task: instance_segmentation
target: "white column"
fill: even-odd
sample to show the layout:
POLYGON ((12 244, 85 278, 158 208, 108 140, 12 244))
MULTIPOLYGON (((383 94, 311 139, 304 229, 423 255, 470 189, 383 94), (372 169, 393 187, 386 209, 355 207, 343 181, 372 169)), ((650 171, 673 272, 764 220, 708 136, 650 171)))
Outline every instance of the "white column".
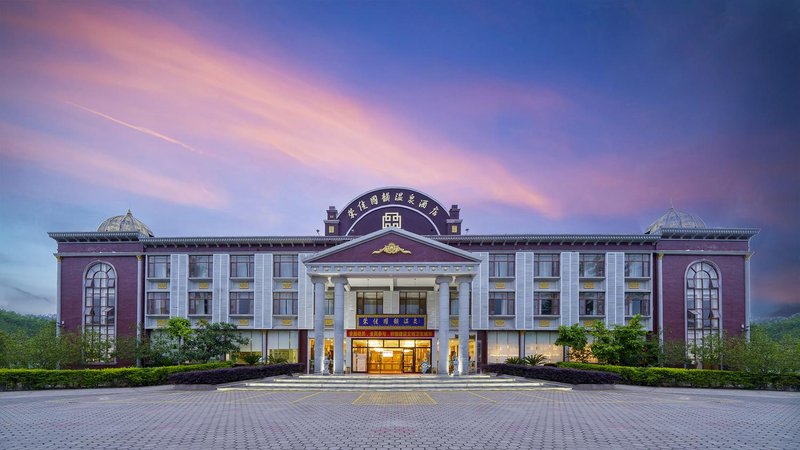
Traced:
POLYGON ((344 356, 343 352, 344 342, 344 286, 347 281, 345 277, 337 277, 332 279, 334 286, 334 374, 339 375, 343 374, 344 370, 344 356))
POLYGON ((452 277, 446 276, 441 276, 436 278, 436 282, 439 287, 439 327, 438 331, 439 337, 438 375, 446 375, 448 370, 449 358, 449 287, 452 277))
POLYGON ((459 335, 458 341, 459 349, 459 364, 458 373, 462 375, 468 374, 469 368, 469 300, 472 277, 461 276, 457 278, 458 287, 459 317, 458 333, 459 335))
POLYGON ((744 327, 746 340, 749 342, 750 340, 750 328, 751 306, 751 299, 750 276, 750 259, 752 254, 748 253, 745 257, 744 277, 745 289, 745 320, 744 327))
POLYGON ((657 253, 658 286, 657 290, 658 294, 658 330, 659 342, 663 344, 664 339, 663 318, 664 311, 663 304, 664 306, 663 289, 663 253, 657 253))
POLYGON ((312 277, 314 289, 314 334, 315 344, 314 373, 319 374, 324 374, 326 368, 323 363, 324 355, 324 301, 325 279, 321 277, 312 277))
POLYGON ((57 261, 57 271, 56 306, 56 337, 60 336, 62 324, 61 313, 61 280, 62 260, 62 256, 56 255, 55 257, 57 261))

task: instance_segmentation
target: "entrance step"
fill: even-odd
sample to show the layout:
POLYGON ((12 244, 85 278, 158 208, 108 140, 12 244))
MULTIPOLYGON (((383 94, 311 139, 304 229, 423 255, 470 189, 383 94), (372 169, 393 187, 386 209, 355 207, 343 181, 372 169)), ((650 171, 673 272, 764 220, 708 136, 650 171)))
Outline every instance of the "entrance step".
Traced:
POLYGON ((344 375, 338 376, 302 375, 293 377, 285 376, 237 383, 218 388, 220 390, 260 390, 283 391, 416 391, 439 390, 571 390, 571 386, 546 381, 502 376, 474 375, 451 377, 431 375, 344 375))

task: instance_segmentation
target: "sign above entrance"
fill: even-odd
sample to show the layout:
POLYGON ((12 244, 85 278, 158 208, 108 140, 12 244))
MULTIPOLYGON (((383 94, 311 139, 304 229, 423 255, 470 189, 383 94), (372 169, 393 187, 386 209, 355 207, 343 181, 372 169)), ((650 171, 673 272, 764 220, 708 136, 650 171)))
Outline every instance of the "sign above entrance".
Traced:
POLYGON ((340 211, 333 207, 328 208, 325 224, 326 235, 353 236, 362 236, 386 227, 401 228, 422 235, 461 235, 461 221, 459 217, 460 210, 455 204, 448 210, 441 204, 426 193, 403 187, 384 187, 367 192, 355 198, 340 211))
POLYGON ((409 330, 366 330, 361 329, 357 330, 346 330, 347 337, 356 338, 394 338, 401 339, 424 338, 433 338, 435 332, 432 330, 421 330, 417 331, 409 330))
POLYGON ((357 328, 379 328, 402 329, 426 329, 426 315, 356 315, 357 328))

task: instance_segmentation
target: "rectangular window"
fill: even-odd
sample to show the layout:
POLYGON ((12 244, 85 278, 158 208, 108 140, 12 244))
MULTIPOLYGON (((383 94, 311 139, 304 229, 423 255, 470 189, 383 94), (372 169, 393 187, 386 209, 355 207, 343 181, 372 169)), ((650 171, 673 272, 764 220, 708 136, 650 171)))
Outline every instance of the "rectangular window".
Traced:
POLYGON ((625 253, 625 277, 650 277, 650 254, 633 254, 625 253))
POLYGON ((169 293, 165 292, 152 292, 147 294, 147 300, 146 309, 148 315, 169 315, 169 302, 170 300, 169 293))
POLYGON ((170 256, 148 256, 148 267, 147 276, 153 278, 168 278, 170 275, 170 256))
POLYGON ((556 292, 536 292, 534 295, 534 315, 560 315, 560 293, 556 292))
POLYGON ((399 314, 422 315, 426 315, 426 303, 427 293, 423 291, 400 291, 399 308, 399 314))
POLYGON ((579 254, 579 269, 580 277, 587 277, 600 278, 605 276, 605 254, 579 254))
POLYGON ((190 292, 188 295, 188 315, 205 315, 207 316, 212 314, 212 292, 190 292))
POLYGON ((605 293, 601 292, 579 292, 579 314, 589 316, 601 316, 605 315, 605 293))
POLYGON ((560 277, 560 254, 542 254, 534 253, 534 277, 560 277))
POLYGON ((489 277, 515 277, 515 254, 511 253, 512 254, 489 254, 489 277))
POLYGON ((625 314, 628 316, 632 316, 638 314, 642 316, 650 316, 650 304, 649 293, 625 293, 625 314))
POLYGON ((273 257, 273 277, 295 278, 298 277, 298 255, 294 254, 275 254, 273 257))
POLYGON ((277 292, 273 294, 273 315, 297 315, 298 303, 298 294, 295 292, 277 292))
POLYGON ((334 292, 330 291, 326 291, 324 297, 325 312, 323 313, 326 315, 334 315, 334 292))
MULTIPOLYGON (((459 315, 459 294, 457 290, 451 290, 449 294, 450 303, 449 314, 452 315, 459 315)), ((469 311, 473 310, 472 309, 472 293, 470 290, 469 301, 469 311)))
POLYGON ((189 278, 211 278, 213 273, 212 269, 213 265, 213 259, 211 255, 189 255, 189 278))
POLYGON ((489 292, 489 315, 514 315, 515 313, 514 305, 515 299, 515 292, 489 292))
POLYGON ((254 255, 230 255, 230 278, 253 278, 254 274, 254 255))
POLYGON ((357 315, 383 314, 383 291, 375 292, 359 291, 357 294, 357 315))
POLYGON ((254 293, 252 292, 230 292, 230 309, 229 313, 232 315, 253 315, 254 293))

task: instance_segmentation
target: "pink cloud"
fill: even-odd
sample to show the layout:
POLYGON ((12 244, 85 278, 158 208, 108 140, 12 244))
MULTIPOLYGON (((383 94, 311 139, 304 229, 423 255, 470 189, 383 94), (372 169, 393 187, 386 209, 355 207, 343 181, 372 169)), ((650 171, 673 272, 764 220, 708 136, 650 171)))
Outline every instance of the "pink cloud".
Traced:
POLYGON ((104 6, 89 13, 47 7, 22 18, 14 16, 5 21, 15 24, 25 23, 25 31, 56 42, 86 56, 82 58, 64 57, 71 52, 57 52, 27 62, 37 72, 56 81, 49 95, 56 99, 76 102, 111 117, 125 117, 125 122, 169 136, 191 136, 194 142, 215 142, 223 144, 226 158, 274 162, 284 157, 302 166, 302 170, 337 181, 346 173, 360 173, 361 181, 409 183, 417 186, 467 190, 479 199, 518 205, 538 210, 547 215, 559 215, 559 208, 536 191, 535 187, 488 157, 475 157, 443 138, 406 129, 392 117, 354 99, 338 94, 337 89, 314 79, 283 62, 249 58, 229 52, 168 23, 130 11, 104 6))
POLYGON ((88 183, 112 188, 127 192, 175 203, 207 208, 219 208, 227 203, 227 199, 222 189, 215 188, 210 189, 199 187, 194 180, 179 180, 171 175, 161 175, 151 168, 138 166, 130 161, 122 160, 106 155, 101 151, 85 148, 75 148, 62 140, 5 123, 0 123, 0 155, 5 158, 31 163, 51 171, 63 173, 88 183))

